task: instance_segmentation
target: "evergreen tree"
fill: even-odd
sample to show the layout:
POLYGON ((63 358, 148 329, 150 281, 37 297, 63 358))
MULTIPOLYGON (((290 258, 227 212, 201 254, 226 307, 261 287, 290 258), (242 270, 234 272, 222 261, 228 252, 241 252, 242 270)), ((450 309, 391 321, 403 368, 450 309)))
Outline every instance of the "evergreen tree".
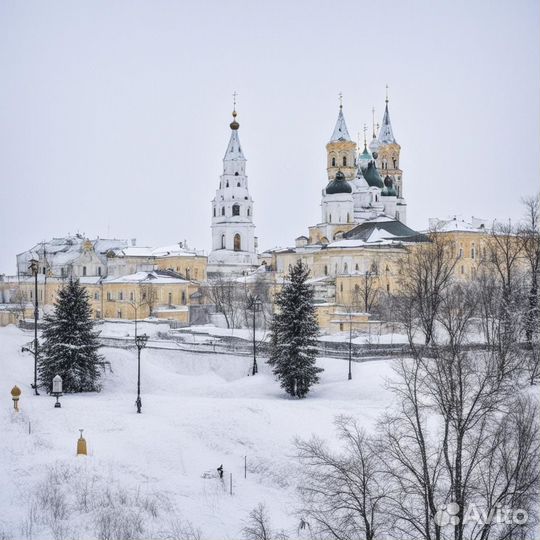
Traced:
POLYGON ((91 318, 91 309, 86 289, 80 286, 79 280, 70 279, 59 292, 53 313, 45 316, 42 336, 44 340, 40 353, 38 368, 40 385, 46 388, 48 392, 52 391, 52 380, 55 375, 61 375, 63 382, 63 391, 67 393, 91 391, 100 391, 100 368, 99 364, 104 358, 97 353, 99 348, 98 333, 94 331, 94 324, 91 318))
POLYGON ((269 363, 273 368, 273 372, 278 378, 282 387, 289 395, 304 399, 312 385, 317 383, 319 379, 318 374, 324 370, 316 366, 317 348, 317 337, 319 330, 313 299, 314 294, 313 287, 306 283, 309 273, 307 266, 298 261, 296 265, 291 268, 288 278, 288 282, 276 296, 277 311, 273 316, 270 327, 271 331, 271 349, 269 363))

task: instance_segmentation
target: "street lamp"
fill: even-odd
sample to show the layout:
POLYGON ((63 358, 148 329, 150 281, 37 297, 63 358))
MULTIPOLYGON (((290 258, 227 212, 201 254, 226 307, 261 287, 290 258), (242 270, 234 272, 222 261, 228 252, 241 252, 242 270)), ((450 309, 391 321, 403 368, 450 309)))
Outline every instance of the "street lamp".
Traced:
POLYGON ((256 357, 256 315, 257 311, 260 311, 262 304, 261 300, 256 296, 250 296, 249 306, 252 310, 253 318, 253 360, 252 375, 258 374, 258 367, 256 357))
POLYGON ((348 369, 348 380, 352 380, 352 311, 349 311, 349 342, 348 369))
POLYGON ((142 403, 140 395, 140 359, 141 349, 145 348, 148 337, 146 334, 136 335, 135 341, 138 351, 138 368, 137 391, 137 397, 136 401, 137 413, 141 413, 142 403))
POLYGON ((38 309, 38 283, 39 261, 35 259, 31 259, 29 269, 34 277, 34 348, 33 352, 34 356, 34 384, 30 386, 35 390, 35 395, 39 395, 37 383, 37 370, 38 352, 38 348, 37 327, 39 314, 38 309))
POLYGON ((62 394, 62 378, 58 375, 57 375, 53 378, 52 391, 52 395, 56 397, 56 402, 54 406, 56 408, 61 408, 61 405, 59 401, 59 398, 62 394))

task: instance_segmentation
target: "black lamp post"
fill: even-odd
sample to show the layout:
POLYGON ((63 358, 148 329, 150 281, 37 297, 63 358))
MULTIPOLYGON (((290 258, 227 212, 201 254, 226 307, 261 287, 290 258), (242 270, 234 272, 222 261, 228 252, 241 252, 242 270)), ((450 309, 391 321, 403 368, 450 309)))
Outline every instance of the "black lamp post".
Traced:
POLYGON ((35 392, 35 395, 39 395, 37 383, 37 372, 38 350, 38 346, 37 327, 39 314, 38 307, 38 283, 39 261, 35 259, 31 259, 29 268, 32 273, 34 277, 34 348, 33 352, 34 356, 34 383, 35 384, 31 385, 35 392))
POLYGON ((252 375, 258 374, 258 367, 256 357, 256 313, 260 310, 262 303, 257 296, 251 296, 250 299, 249 306, 252 310, 253 320, 253 360, 252 375))
POLYGON ((348 380, 352 380, 352 368, 351 370, 352 362, 352 312, 349 312, 349 346, 348 367, 348 380))
POLYGON ((141 351, 146 345, 148 338, 147 334, 136 335, 135 342, 137 347, 138 353, 138 367, 137 390, 137 397, 136 401, 137 413, 141 413, 142 403, 140 395, 140 357, 141 351))

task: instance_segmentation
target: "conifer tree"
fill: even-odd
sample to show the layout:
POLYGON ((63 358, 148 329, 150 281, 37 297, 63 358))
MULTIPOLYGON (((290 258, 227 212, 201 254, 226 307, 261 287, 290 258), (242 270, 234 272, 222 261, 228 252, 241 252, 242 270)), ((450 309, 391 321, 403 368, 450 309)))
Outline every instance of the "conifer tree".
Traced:
POLYGON ((45 316, 42 336, 44 341, 41 350, 38 367, 40 385, 51 392, 53 377, 58 374, 63 378, 63 391, 67 393, 93 391, 100 391, 100 363, 104 358, 97 353, 100 346, 98 340, 98 333, 94 331, 94 323, 91 317, 91 309, 86 289, 80 286, 79 280, 70 279, 59 292, 53 313, 45 316))
POLYGON ((319 330, 313 299, 314 294, 313 287, 305 282, 310 274, 307 266, 298 261, 296 265, 291 268, 288 278, 288 282, 276 296, 277 311, 273 316, 271 323, 271 347, 269 363, 273 368, 273 372, 280 381, 282 388, 293 397, 304 398, 312 385, 317 383, 319 379, 318 374, 324 370, 316 366, 317 348, 317 337, 319 330))

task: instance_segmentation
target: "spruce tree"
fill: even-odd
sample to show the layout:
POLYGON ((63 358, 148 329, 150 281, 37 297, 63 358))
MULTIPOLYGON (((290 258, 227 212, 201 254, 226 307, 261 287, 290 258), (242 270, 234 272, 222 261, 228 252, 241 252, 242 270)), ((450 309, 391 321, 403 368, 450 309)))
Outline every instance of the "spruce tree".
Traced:
POLYGON ((91 317, 91 309, 86 289, 80 286, 79 281, 71 279, 60 289, 53 313, 45 316, 42 337, 44 341, 40 353, 38 369, 40 383, 48 392, 52 392, 52 380, 55 375, 61 375, 63 382, 63 391, 67 393, 94 391, 100 391, 99 381, 101 373, 99 364, 104 358, 97 353, 100 346, 98 339, 98 333, 94 331, 94 323, 91 317))
POLYGON ((270 327, 271 331, 271 347, 269 363, 285 391, 293 397, 304 398, 312 385, 317 383, 319 379, 318 374, 324 370, 316 366, 317 348, 317 338, 319 330, 313 299, 314 294, 313 287, 305 282, 309 275, 308 267, 299 261, 291 269, 286 283, 276 297, 277 312, 273 316, 270 327))

